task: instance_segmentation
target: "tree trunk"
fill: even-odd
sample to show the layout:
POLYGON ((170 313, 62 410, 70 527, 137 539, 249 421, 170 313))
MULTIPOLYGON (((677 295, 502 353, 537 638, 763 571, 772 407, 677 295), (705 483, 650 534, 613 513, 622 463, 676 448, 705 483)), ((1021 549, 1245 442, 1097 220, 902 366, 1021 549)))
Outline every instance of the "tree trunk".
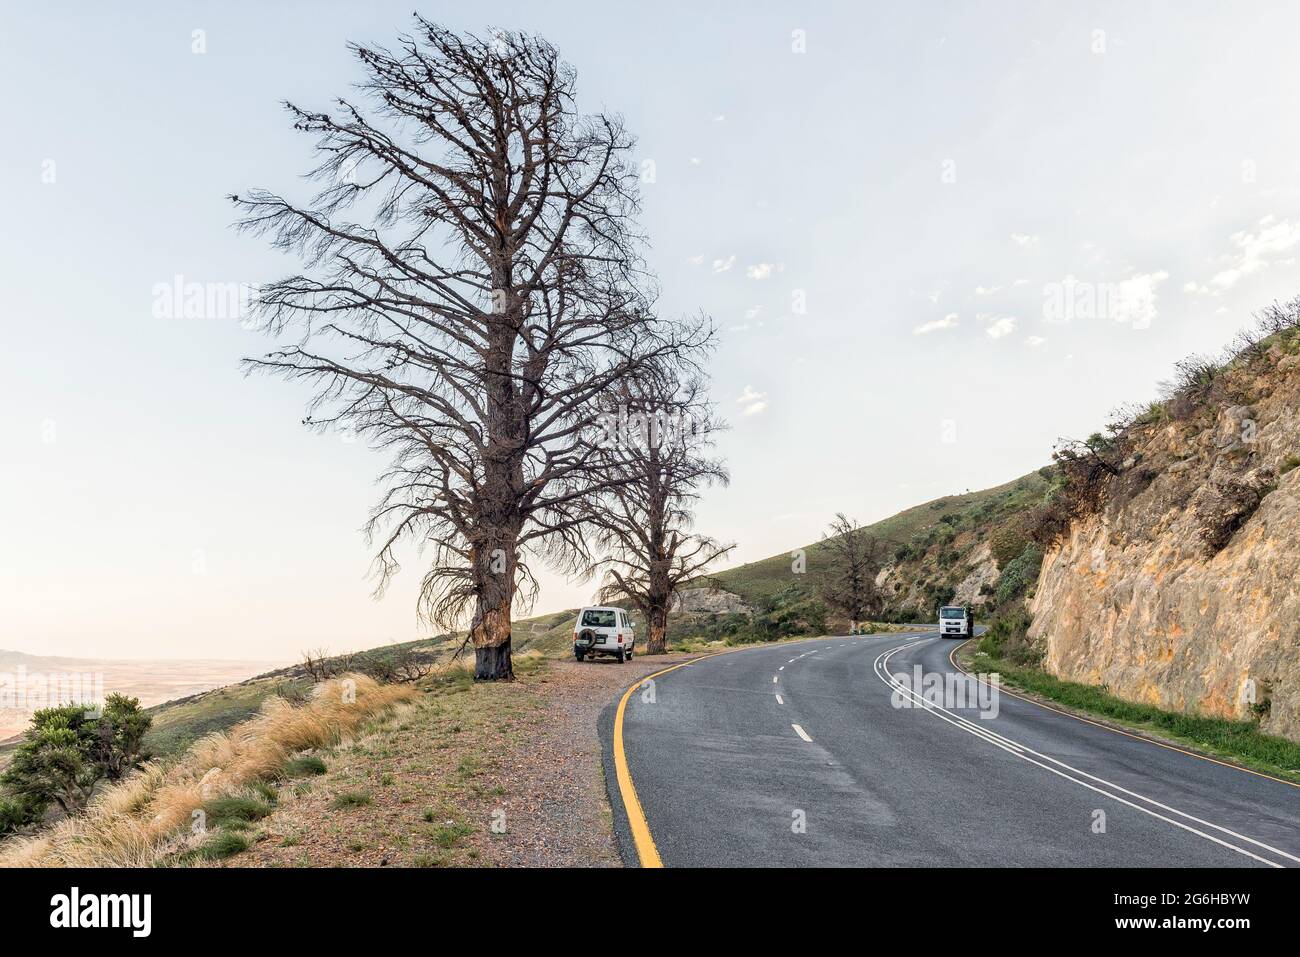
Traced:
POLYGON ((648 637, 646 655, 660 655, 666 653, 667 601, 653 603, 647 610, 647 619, 648 637))
MULTIPOLYGON (((512 318, 518 300, 507 296, 507 315, 491 323, 486 367, 489 372, 485 399, 487 448, 484 454, 477 543, 470 553, 478 602, 470 632, 475 651, 475 681, 512 680, 511 639, 511 613, 516 586, 518 537, 523 523, 519 508, 524 490, 523 474, 524 420, 520 399, 510 373, 517 334, 512 318)), ((495 290, 510 290, 508 258, 503 251, 501 269, 494 271, 495 290)))
POLYGON ((513 680, 510 611, 510 602, 506 601, 504 607, 487 608, 484 598, 480 597, 479 606, 471 626, 471 638, 475 651, 475 681, 513 680))
POLYGON ((517 560, 513 535, 502 534, 495 537, 490 546, 475 550, 472 556, 477 594, 477 605, 470 629, 470 638, 475 650, 475 681, 512 680, 511 614, 516 581, 517 560))

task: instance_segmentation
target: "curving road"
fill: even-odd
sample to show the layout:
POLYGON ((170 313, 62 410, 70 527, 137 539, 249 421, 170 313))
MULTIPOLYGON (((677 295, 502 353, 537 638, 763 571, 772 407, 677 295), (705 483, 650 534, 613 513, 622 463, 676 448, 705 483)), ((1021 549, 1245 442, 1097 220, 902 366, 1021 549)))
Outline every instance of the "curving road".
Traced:
POLYGON ((1114 731, 1002 692, 993 718, 990 698, 977 699, 973 684, 951 684, 960 676, 948 657, 958 643, 921 630, 911 634, 834 638, 759 647, 702 658, 654 678, 653 696, 640 686, 627 695, 620 736, 613 707, 602 721, 607 773, 620 845, 627 864, 646 863, 646 840, 665 866, 1300 866, 1300 788, 1114 731), (919 669, 926 682, 949 680, 949 695, 910 692, 919 669), (619 783, 618 739, 638 803, 619 783))

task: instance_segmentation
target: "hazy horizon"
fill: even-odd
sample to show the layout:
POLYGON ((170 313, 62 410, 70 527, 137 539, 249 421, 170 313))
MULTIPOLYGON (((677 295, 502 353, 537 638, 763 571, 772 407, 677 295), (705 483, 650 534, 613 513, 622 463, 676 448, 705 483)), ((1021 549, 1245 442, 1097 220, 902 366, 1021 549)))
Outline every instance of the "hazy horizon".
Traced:
MULTIPOLYGON (((1180 357, 1218 351, 1264 304, 1300 293, 1294 270, 1300 236, 1300 130, 1285 122, 1299 71, 1289 50, 1300 8, 1253 4, 1250 15, 1207 4, 1010 4, 995 18, 965 4, 882 5, 753 3, 740 15, 684 2, 632 8, 488 2, 477 6, 419 4, 421 14, 460 30, 521 29, 544 34, 577 71, 580 105, 620 113, 639 142, 645 228, 666 316, 706 311, 720 327, 711 394, 732 427, 720 442, 733 482, 704 496, 696 527, 737 546, 728 568, 815 541, 838 510, 869 523, 934 498, 999 485, 1048 463, 1055 439, 1094 432, 1117 405, 1150 399, 1180 357)), ((0 51, 11 90, 11 134, 0 147, 0 181, 10 226, 0 240, 10 298, 0 370, 6 389, 0 428, 0 647, 33 654, 124 659, 285 660, 312 646, 344 651, 431 634, 414 616, 420 557, 414 554, 384 599, 373 601, 364 525, 386 457, 338 434, 319 435, 300 425, 309 395, 302 385, 243 373, 239 361, 277 345, 218 308, 186 319, 185 284, 250 286, 288 274, 294 262, 230 228, 237 215, 224 196, 258 186, 303 196, 313 142, 292 129, 279 101, 324 109, 360 78, 348 40, 390 44, 410 26, 410 4, 291 4, 170 5, 135 16, 107 9, 5 9, 0 51)), ((535 614, 583 604, 595 587, 546 572, 535 614)))

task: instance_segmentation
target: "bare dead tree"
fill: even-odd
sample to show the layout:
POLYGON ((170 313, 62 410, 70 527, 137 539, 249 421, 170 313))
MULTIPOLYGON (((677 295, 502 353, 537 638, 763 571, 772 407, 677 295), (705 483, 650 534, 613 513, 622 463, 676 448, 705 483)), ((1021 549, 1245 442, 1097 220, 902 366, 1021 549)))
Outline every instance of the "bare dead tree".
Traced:
POLYGON ((478 679, 511 678, 511 610, 537 593, 529 558, 576 570, 587 564, 580 526, 583 499, 605 488, 585 454, 582 434, 598 411, 595 400, 615 383, 713 336, 701 323, 664 323, 653 316, 653 289, 641 262, 636 173, 628 158, 634 142, 617 117, 576 113, 574 72, 543 39, 519 33, 459 36, 420 17, 395 48, 351 45, 365 73, 361 105, 339 98, 332 114, 286 105, 297 129, 316 137, 320 162, 308 175, 324 185, 302 205, 260 189, 232 199, 242 212, 241 229, 268 236, 275 248, 303 256, 305 271, 263 287, 257 307, 269 334, 293 331, 297 340, 249 364, 314 386, 307 424, 347 428, 394 456, 367 530, 378 543, 378 594, 399 569, 398 549, 414 545, 429 562, 419 598, 422 617, 448 630, 468 623, 478 679))
POLYGON ((875 582, 883 560, 885 544, 843 513, 837 513, 823 539, 831 555, 831 568, 823 579, 819 589, 820 596, 832 607, 843 613, 850 620, 850 630, 856 631, 858 624, 871 614, 879 611, 882 603, 875 582))
POLYGON ((601 556, 591 568, 605 571, 602 600, 628 599, 647 619, 647 653, 654 656, 665 652, 668 615, 673 595, 683 583, 692 580, 734 548, 692 531, 695 505, 703 488, 730 481, 724 464, 711 454, 717 434, 727 427, 713 412, 704 381, 696 376, 669 390, 661 390, 664 381, 673 382, 672 376, 658 380, 625 380, 609 397, 594 455, 601 467, 621 479, 594 503, 591 519, 601 556))

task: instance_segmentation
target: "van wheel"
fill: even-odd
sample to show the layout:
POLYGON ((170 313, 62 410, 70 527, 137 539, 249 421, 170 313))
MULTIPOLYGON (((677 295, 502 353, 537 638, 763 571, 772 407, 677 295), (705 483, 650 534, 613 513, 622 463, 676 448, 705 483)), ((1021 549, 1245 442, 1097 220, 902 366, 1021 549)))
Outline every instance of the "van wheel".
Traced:
POLYGON ((585 654, 581 651, 575 651, 575 656, 576 660, 580 662, 584 660, 585 654))
POLYGON ((620 649, 616 654, 616 656, 618 663, 625 663, 626 657, 624 651, 620 649))
POLYGON ((634 655, 634 648, 629 648, 626 653, 626 657, 629 661, 633 659, 634 655))

